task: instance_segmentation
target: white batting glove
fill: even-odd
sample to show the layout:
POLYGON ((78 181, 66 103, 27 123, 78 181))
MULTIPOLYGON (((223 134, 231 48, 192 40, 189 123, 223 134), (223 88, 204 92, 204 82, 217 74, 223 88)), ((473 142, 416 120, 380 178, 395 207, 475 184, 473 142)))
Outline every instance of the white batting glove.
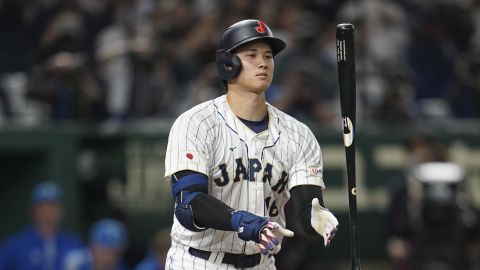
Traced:
POLYGON ((331 242, 337 230, 339 224, 336 218, 328 209, 321 206, 318 199, 314 198, 312 201, 311 218, 311 224, 315 231, 321 235, 324 239, 324 244, 326 248, 331 242))
POLYGON ((275 222, 268 222, 267 224, 262 230, 260 234, 260 242, 256 245, 258 245, 262 254, 266 255, 269 251, 274 249, 274 246, 276 246, 280 243, 278 239, 278 235, 280 235, 288 237, 292 237, 294 234, 294 232, 284 228, 277 223, 275 222))

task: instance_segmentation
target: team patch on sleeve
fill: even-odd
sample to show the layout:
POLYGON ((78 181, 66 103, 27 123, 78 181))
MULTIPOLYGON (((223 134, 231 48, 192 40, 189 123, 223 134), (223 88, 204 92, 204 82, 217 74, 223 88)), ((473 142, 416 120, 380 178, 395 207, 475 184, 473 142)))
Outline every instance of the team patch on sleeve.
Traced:
POLYGON ((191 163, 196 164, 198 164, 199 158, 198 152, 197 152, 193 150, 181 150, 180 159, 181 162, 191 163))
POLYGON ((322 170, 321 166, 315 165, 312 165, 308 166, 308 175, 311 176, 316 176, 314 177, 322 176, 322 170))

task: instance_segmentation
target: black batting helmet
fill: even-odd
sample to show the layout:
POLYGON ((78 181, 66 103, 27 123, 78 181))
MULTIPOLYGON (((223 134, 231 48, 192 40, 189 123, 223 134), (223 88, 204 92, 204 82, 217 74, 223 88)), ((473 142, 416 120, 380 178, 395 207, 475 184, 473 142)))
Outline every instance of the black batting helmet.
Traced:
POLYGON ((278 38, 274 37, 269 27, 263 22, 259 20, 247 19, 236 23, 232 25, 225 31, 217 49, 216 56, 217 69, 222 80, 227 80, 235 78, 239 73, 241 66, 241 61, 233 52, 235 49, 249 42, 257 40, 263 40, 269 43, 271 47, 274 56, 285 48, 286 46, 285 42, 278 38))

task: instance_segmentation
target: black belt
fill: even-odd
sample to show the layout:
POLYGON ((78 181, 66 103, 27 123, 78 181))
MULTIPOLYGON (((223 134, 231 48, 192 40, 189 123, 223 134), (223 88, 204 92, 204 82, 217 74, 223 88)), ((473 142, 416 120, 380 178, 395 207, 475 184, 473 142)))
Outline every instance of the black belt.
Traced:
MULTIPOLYGON (((259 253, 251 255, 239 254, 224 252, 224 256, 221 263, 230 264, 237 268, 250 268, 255 266, 259 264, 261 259, 261 254, 259 253)), ((209 260, 210 256, 212 252, 208 251, 201 250, 190 247, 188 252, 193 256, 204 259, 205 260, 209 260)))

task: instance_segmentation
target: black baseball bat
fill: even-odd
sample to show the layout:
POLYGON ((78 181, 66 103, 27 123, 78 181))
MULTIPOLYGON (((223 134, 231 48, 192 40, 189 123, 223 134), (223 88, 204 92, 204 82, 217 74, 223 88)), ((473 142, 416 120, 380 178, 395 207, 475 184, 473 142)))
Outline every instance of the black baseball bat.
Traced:
POLYGON ((336 30, 338 77, 343 125, 343 136, 345 148, 348 185, 349 211, 351 240, 351 250, 352 270, 360 270, 361 268, 358 241, 357 211, 356 196, 355 157, 355 126, 356 104, 355 60, 354 43, 354 26, 348 22, 337 25, 336 30))

